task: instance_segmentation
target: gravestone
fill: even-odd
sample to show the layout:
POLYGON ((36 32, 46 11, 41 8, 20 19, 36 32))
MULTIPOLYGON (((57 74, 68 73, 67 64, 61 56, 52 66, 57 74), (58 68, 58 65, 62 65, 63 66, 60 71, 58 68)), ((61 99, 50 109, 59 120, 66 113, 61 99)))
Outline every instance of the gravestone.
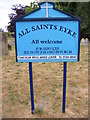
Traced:
POLYGON ((12 39, 8 44, 8 49, 11 50, 12 50, 12 47, 14 47, 15 43, 14 39, 13 41, 12 39))
POLYGON ((6 36, 5 33, 2 32, 2 55, 8 55, 8 41, 6 36))
POLYGON ((84 46, 88 46, 88 38, 84 39, 83 37, 81 40, 81 45, 84 46))
POLYGON ((0 32, 0 56, 2 56, 2 32, 0 32))
POLYGON ((86 40, 86 44, 84 45, 88 46, 88 42, 89 42, 88 38, 84 39, 86 40))

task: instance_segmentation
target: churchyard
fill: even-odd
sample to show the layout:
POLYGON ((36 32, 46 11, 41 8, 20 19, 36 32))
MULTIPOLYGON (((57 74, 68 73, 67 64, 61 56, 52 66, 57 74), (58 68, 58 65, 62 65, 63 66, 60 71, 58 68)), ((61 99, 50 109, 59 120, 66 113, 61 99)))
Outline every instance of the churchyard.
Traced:
MULTIPOLYGON (((2 58, 2 117, 5 118, 87 118, 88 116, 88 62, 90 62, 90 60, 88 60, 88 50, 88 46, 90 46, 90 42, 87 47, 87 45, 82 45, 82 42, 80 45, 80 61, 78 62, 73 62, 72 64, 70 61, 67 65, 67 80, 66 107, 66 112, 62 114, 62 104, 63 84, 63 64, 62 62, 56 63, 34 63, 32 64, 33 68, 33 77, 34 91, 35 111, 34 115, 31 114, 31 106, 30 95, 29 74, 29 64, 27 63, 16 63, 15 52, 14 46, 9 49, 8 51, 8 55, 3 55, 2 58)), ((6 40, 11 40, 11 37, 6 40)))

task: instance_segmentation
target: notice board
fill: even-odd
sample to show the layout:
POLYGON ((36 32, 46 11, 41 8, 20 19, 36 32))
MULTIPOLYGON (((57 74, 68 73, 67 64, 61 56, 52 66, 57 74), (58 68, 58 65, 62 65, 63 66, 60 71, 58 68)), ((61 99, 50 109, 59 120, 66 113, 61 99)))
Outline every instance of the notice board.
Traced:
POLYGON ((41 17, 39 13, 39 12, 43 14, 42 11, 43 11, 44 7, 43 7, 45 3, 40 5, 40 8, 24 17, 16 21, 16 25, 15 23, 16 29, 16 58, 18 62, 75 62, 79 61, 80 41, 79 34, 80 28, 80 24, 78 19, 61 11, 55 9, 53 5, 50 3, 48 3, 48 10, 49 10, 48 14, 51 12, 50 17, 48 16, 47 19, 44 15, 41 17), (56 16, 52 17, 57 13, 58 14, 56 18, 56 16), (49 8, 50 5, 52 5, 52 7, 49 8), (59 14, 60 12, 60 16, 59 14))

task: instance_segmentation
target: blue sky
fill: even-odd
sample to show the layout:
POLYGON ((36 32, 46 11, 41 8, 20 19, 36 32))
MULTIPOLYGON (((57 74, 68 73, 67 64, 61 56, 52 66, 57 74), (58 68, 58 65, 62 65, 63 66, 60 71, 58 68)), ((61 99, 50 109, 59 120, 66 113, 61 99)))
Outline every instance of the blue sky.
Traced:
POLYGON ((0 0, 0 28, 4 29, 5 32, 6 30, 5 26, 7 26, 9 21, 10 21, 8 15, 9 14, 13 12, 11 9, 12 5, 19 4, 25 5, 29 5, 31 1, 32 2, 35 0, 0 0))

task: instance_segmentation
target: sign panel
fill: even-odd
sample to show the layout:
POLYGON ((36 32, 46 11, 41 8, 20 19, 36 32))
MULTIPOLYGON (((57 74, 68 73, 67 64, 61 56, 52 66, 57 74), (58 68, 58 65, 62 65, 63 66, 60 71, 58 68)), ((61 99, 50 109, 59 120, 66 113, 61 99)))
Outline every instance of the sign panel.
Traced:
POLYGON ((49 21, 43 20, 45 21, 41 21, 37 20, 39 21, 25 21, 17 22, 16 25, 16 38, 17 56, 17 61, 20 62, 74 62, 78 61, 79 54, 78 49, 79 51, 79 31, 78 33, 79 26, 79 22, 77 21, 66 21, 56 20, 52 21, 47 20, 49 21))

